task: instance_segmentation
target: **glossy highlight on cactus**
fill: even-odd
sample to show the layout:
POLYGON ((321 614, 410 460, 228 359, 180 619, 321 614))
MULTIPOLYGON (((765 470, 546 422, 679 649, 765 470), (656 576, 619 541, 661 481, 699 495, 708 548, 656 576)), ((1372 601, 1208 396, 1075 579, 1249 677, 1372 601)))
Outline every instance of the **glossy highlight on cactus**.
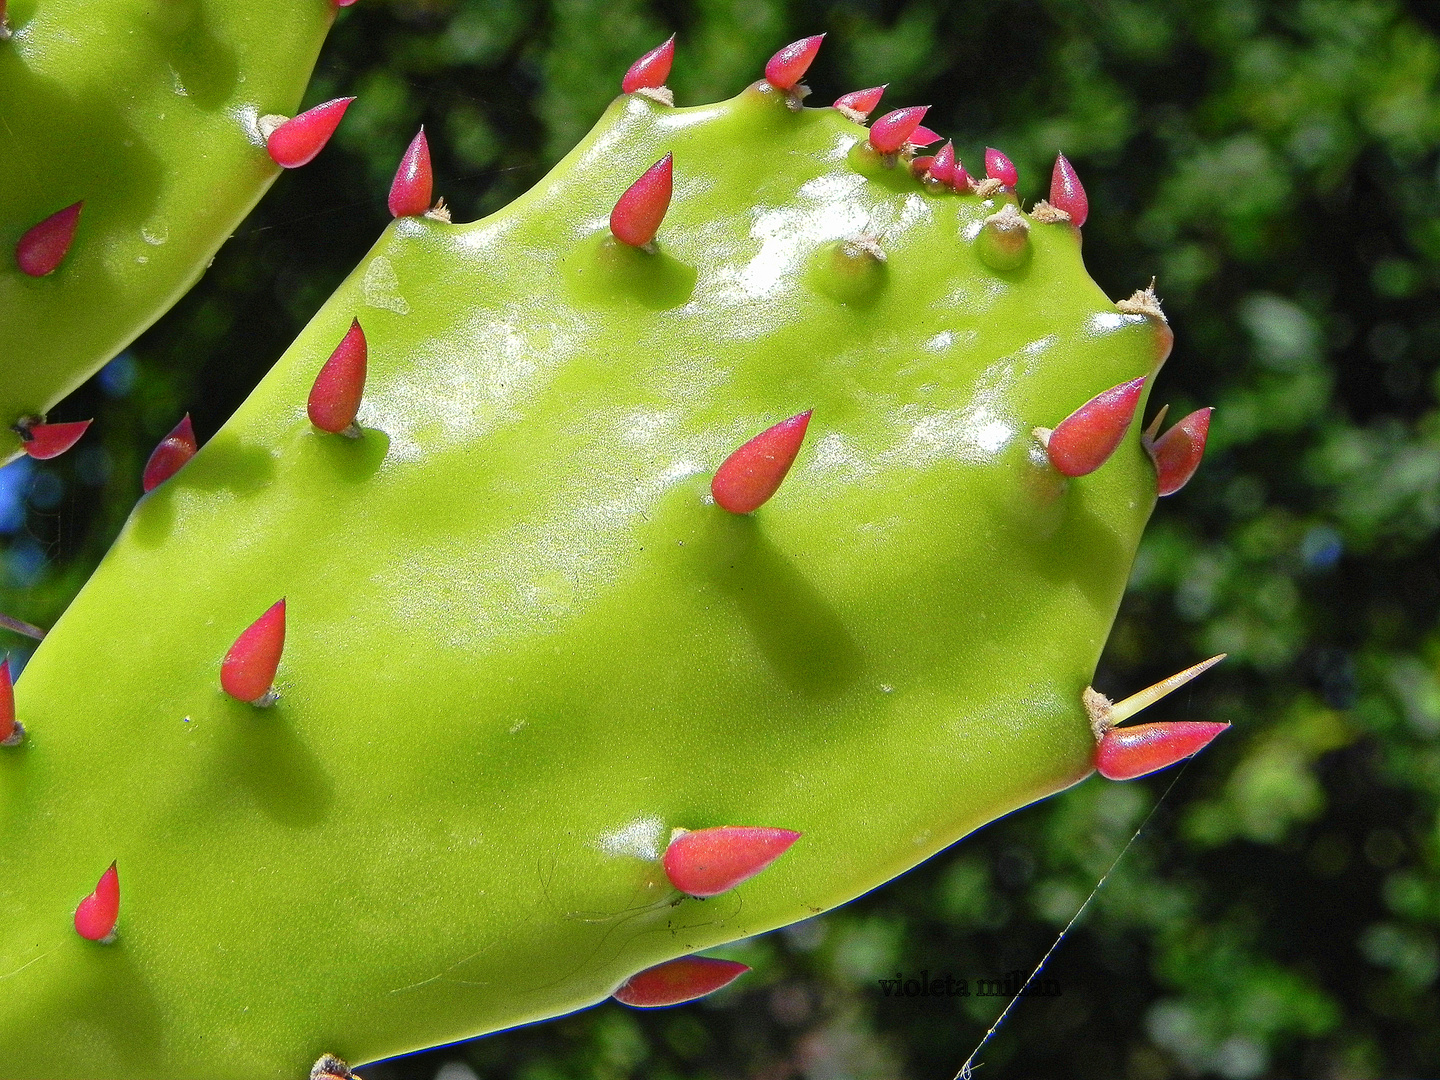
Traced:
POLYGON ((83 205, 82 200, 60 210, 27 230, 16 244, 15 255, 17 265, 22 272, 31 277, 46 277, 57 270, 73 243, 83 205))
POLYGON ((677 889, 691 896, 703 898, 717 896, 734 888, 764 870, 789 849, 802 835, 791 829, 720 826, 701 830, 679 832, 668 845, 663 861, 667 877, 677 889))
POLYGON ((426 213, 430 208, 433 184, 432 168, 427 140, 422 126, 403 155, 392 183, 387 202, 392 217, 418 216, 426 213))
POLYGON ((808 410, 762 431, 733 452, 717 470, 711 484, 711 493, 717 505, 734 514, 749 514, 766 503, 780 487, 794 462, 806 434, 812 413, 808 410))
POLYGON ((75 930, 83 939, 107 945, 115 939, 120 905, 120 889, 116 862, 112 862, 102 875, 93 891, 81 900, 74 913, 73 920, 75 930))
POLYGON ((355 99, 351 97, 342 97, 325 102, 283 122, 270 133, 266 141, 266 150, 275 163, 286 169, 298 168, 310 162, 322 151, 338 127, 348 107, 355 99))
POLYGON ((283 597, 242 632, 226 654, 221 665, 220 682, 223 690, 238 701, 261 707, 272 705, 276 698, 273 685, 284 648, 286 627, 286 602, 283 597))
POLYGON ((152 452, 142 472, 142 487, 144 492, 149 492, 179 471, 199 450, 190 416, 187 412, 182 419, 161 441, 152 452))
POLYGON ((636 1008, 657 1008, 674 1006, 701 998, 722 988, 750 970, 747 965, 734 961, 696 956, 679 958, 635 974, 613 993, 613 997, 622 1003, 636 1008))
POLYGON ((909 168, 923 108, 865 126, 759 81, 726 102, 678 109, 640 91, 616 97, 593 131, 530 193, 483 221, 455 225, 428 214, 397 218, 234 416, 151 498, 142 498, 96 574, 28 661, 14 703, 36 736, 0 756, 0 832, 25 842, 0 845, 1 1076, 298 1078, 317 1061, 361 1063, 553 1016, 611 998, 651 1007, 693 998, 743 966, 696 954, 848 903, 1000 816, 1092 776, 1105 735, 1151 692, 1112 705, 1087 689, 1156 495, 1156 471, 1133 424, 1083 482, 1061 481, 1032 435, 1109 386, 1138 384, 1137 410, 1169 344, 1154 295, 1115 303, 1084 272, 1079 233, 1026 212, 992 179, 943 194, 909 168), (335 438, 310 422, 309 393, 358 318, 367 341, 364 438, 335 438), (77 885, 114 859, 128 865, 125 923, 110 949, 89 949, 72 931, 77 885), (621 199, 675 150, 681 185, 621 199), (1020 254, 1007 264, 990 249, 997 236, 1020 254), (94 1038, 63 1037, 80 1015, 94 1038))

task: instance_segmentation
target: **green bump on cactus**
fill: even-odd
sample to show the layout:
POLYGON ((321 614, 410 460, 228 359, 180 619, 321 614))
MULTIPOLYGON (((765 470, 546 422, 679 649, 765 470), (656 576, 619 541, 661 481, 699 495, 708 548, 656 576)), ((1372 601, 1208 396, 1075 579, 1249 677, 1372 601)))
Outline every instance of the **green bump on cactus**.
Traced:
POLYGON ((979 236, 1010 195, 930 193, 903 162, 854 152, 870 135, 836 108, 790 110, 785 96, 760 83, 719 104, 677 109, 631 93, 535 189, 492 217, 467 225, 399 217, 233 417, 181 471, 137 504, 114 549, 26 666, 15 701, 32 737, 0 758, 0 834, 22 841, 0 844, 0 1076, 297 1078, 324 1052, 358 1063, 535 1020, 604 1000, 647 969, 829 910, 902 873, 983 824, 1089 776, 1098 751, 1084 698, 1156 495, 1155 470, 1131 428, 1100 469, 1072 480, 1056 472, 1032 436, 1105 388, 1153 374, 1169 347, 1153 297, 1114 305, 1085 274, 1076 228, 1030 227, 1025 263, 1001 272, 983 258, 979 236), (671 833, 741 821, 805 834, 766 870, 707 900, 676 895, 662 860, 671 833), (777 497, 755 515, 728 514, 708 498, 714 465, 767 423, 812 407, 820 420, 777 497), (317 435, 305 408, 314 377, 358 313, 372 348, 357 441, 317 435), (236 631, 277 595, 291 600, 282 698, 263 714, 240 702, 270 688, 274 667, 222 694, 216 670, 236 631), (681 170, 658 251, 625 247, 606 228, 614 196, 672 149, 681 170), (111 949, 90 949, 68 927, 76 882, 117 857, 128 866, 123 932, 111 949), (824 284, 846 244, 873 286, 855 303, 824 284))
MULTIPOLYGON (((0 429, 26 416, 42 417, 63 397, 101 367, 188 290, 279 171, 264 152, 259 117, 296 107, 335 9, 328 0, 165 0, 34 0, 12 15, 9 35, 0 34, 0 97, 6 116, 0 130, 0 245, 17 258, 0 269, 0 429)), ((0 446, 0 460, 14 457, 22 448, 18 438, 0 446)))

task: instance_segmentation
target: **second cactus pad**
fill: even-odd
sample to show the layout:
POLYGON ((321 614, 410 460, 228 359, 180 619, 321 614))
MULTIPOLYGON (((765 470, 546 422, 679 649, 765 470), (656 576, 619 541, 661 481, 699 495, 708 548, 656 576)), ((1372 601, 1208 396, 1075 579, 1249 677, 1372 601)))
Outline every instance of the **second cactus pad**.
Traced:
MULTIPOLYGON (((0 432, 27 416, 43 415, 161 315, 196 281, 220 246, 280 172, 266 150, 261 116, 295 110, 335 10, 331 0, 162 0, 14 0, 0 6, 0 407, 0 432)), ((0 461, 20 450, 19 436, 0 439, 0 461)))
POLYGON ((927 188, 898 160, 868 152, 866 129, 832 109, 798 109, 760 84, 721 104, 676 110, 637 93, 618 99, 583 143, 516 204, 469 226, 415 216, 397 221, 235 416, 187 466, 143 499, 103 566, 34 656, 16 689, 26 742, 0 754, 0 971, 10 975, 0 1016, 0 1072, 11 1075, 298 1077, 326 1051, 356 1063, 553 1015, 602 999, 640 969, 832 908, 908 869, 990 819, 1077 782, 1094 768, 1096 745, 1083 701, 1157 487, 1136 423, 1102 468, 1072 480, 1050 465, 1040 436, 1100 392, 1157 369, 1169 334, 1151 315, 1121 313, 1085 274, 1075 227, 1013 214, 1011 196, 927 188), (774 865, 703 900, 673 888, 662 860, 673 831, 752 826, 774 865), (751 514, 730 514, 711 499, 711 477, 737 446, 812 409, 795 465, 772 498, 751 514), (369 346, 359 438, 318 431, 307 418, 307 394, 356 319, 369 346), (285 639, 271 708, 248 705, 221 691, 220 668, 236 638, 282 597, 285 639), (666 154, 673 154, 674 196, 650 251, 614 240, 609 217, 620 194, 666 154), (115 942, 103 946, 75 934, 70 913, 114 860, 123 890, 115 942), (1005 216, 1006 259, 985 252, 995 216, 1005 216))

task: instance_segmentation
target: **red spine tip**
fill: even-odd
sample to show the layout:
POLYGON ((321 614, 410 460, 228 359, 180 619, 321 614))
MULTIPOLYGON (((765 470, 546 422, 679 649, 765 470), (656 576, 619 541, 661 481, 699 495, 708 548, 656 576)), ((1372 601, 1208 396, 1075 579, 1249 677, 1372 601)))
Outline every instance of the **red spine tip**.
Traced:
POLYGON ((952 143, 947 141, 936 154, 928 170, 928 175, 935 181, 948 185, 953 185, 956 167, 956 162, 952 143))
POLYGON ((1062 154, 1057 157, 1053 168, 1049 199, 1050 204, 1070 215, 1072 224, 1078 227, 1083 226, 1088 216, 1088 198, 1078 176, 1070 162, 1062 154))
POLYGON ((112 939, 118 919, 120 900, 120 891, 116 863, 112 862, 108 869, 103 873, 93 892, 81 900, 74 913, 74 923, 77 933, 85 939, 104 943, 112 939))
POLYGON ((309 395, 307 410, 310 421, 320 430, 335 434, 345 433, 355 421, 360 406, 366 380, 368 351, 366 338, 357 317, 317 375, 309 395))
POLYGON ((20 270, 31 277, 43 277, 55 271, 64 259, 73 242, 84 203, 79 201, 58 211, 33 226, 22 235, 15 247, 15 259, 20 270))
POLYGON ((673 62, 675 35, 672 34, 670 38, 646 53, 634 62, 622 80, 622 93, 628 94, 643 88, 658 88, 664 86, 670 74, 673 62))
POLYGON ((668 878, 679 891, 695 897, 713 897, 729 890, 761 872, 787 851, 802 834, 792 830, 776 828, 723 826, 681 833, 672 840, 665 853, 663 863, 668 878))
POLYGON ((172 476, 196 454, 198 447, 190 416, 187 412, 182 419, 156 447, 150 456, 143 471, 142 488, 147 493, 172 476))
POLYGON ((75 445, 91 424, 91 420, 53 424, 31 424, 22 437, 24 451, 32 458, 38 460, 48 460, 59 456, 75 445))
POLYGON ((778 91, 788 91, 793 89, 810 67, 820 47, 825 35, 821 34, 805 38, 792 43, 777 51, 765 65, 765 80, 778 91))
POLYGON ((283 597, 242 632, 228 651, 222 663, 221 684, 225 692, 238 700, 252 704, 269 704, 272 687, 284 647, 285 633, 285 601, 283 597))
POLYGON ((834 102, 835 108, 867 117, 878 106, 886 87, 880 86, 851 92, 843 95, 834 102))
POLYGON ((755 436, 732 453, 716 472, 711 485, 712 495, 717 505, 732 513, 745 514, 756 510, 772 497, 791 468, 805 436, 812 411, 808 410, 774 425, 755 436))
POLYGON ((295 168, 305 165, 320 153, 336 130, 349 104, 354 101, 355 97, 343 97, 326 102, 302 113, 278 126, 269 136, 266 147, 273 161, 284 168, 295 168))
POLYGON ((639 1008, 655 1008, 677 1005, 703 997, 723 987, 751 969, 739 962, 696 956, 690 956, 667 962, 640 972, 628 979, 613 995, 620 1003, 639 1008))
POLYGON ((388 207, 393 217, 417 216, 422 215, 430 208, 433 184, 432 166, 426 136, 422 126, 408 147, 399 164, 388 197, 388 207))
POLYGON ((610 225, 613 235, 622 242, 633 247, 644 247, 652 242, 668 210, 673 191, 673 165, 672 154, 668 153, 653 165, 622 194, 611 213, 610 225))
POLYGON ((1145 380, 1142 376, 1102 392, 1077 409, 1053 430, 1047 446, 1049 460, 1057 470, 1069 477, 1082 477, 1101 467, 1120 444, 1131 424, 1145 380))
POLYGON ((12 679, 8 658, 0 662, 0 745, 12 745, 18 728, 16 718, 12 679))
POLYGON ((922 124, 917 126, 906 141, 912 145, 919 147, 927 147, 941 140, 942 136, 922 124))
POLYGON ((1100 740, 1096 760, 1096 769, 1110 780, 1127 780, 1141 777, 1168 767, 1199 752, 1230 725, 1217 722, 1177 721, 1152 723, 1110 728, 1100 740))
POLYGON ((1157 470, 1157 494, 1165 497, 1180 490, 1194 475, 1202 459, 1206 444, 1212 409, 1207 407, 1191 413, 1179 421, 1155 441, 1144 441, 1157 470))
POLYGON ((999 180, 1005 188, 1014 188, 1018 181, 1018 171, 1009 158, 1002 152, 993 148, 987 148, 985 154, 985 165, 988 178, 999 180))
POLYGON ((898 152, 919 126, 929 106, 914 106, 891 111, 876 120, 871 126, 869 140, 872 147, 881 154, 886 154, 898 152))

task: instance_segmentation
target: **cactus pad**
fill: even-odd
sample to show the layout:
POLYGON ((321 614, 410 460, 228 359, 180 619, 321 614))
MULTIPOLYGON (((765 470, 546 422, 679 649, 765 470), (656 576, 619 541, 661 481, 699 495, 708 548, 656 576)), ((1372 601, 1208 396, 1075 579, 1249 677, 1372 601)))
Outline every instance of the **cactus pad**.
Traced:
MULTIPOLYGON (((10 32, 0 35, 0 350, 0 430, 27 416, 40 416, 102 366, 188 290, 280 171, 267 153, 260 127, 261 116, 295 111, 335 9, 330 0, 162 0, 16 0, 0 7, 10 32)), ((22 448, 18 434, 0 447, 0 457, 11 457, 22 448)))
MULTIPOLYGON (((356 1063, 558 1014, 605 998, 643 968, 823 912, 885 882, 995 817, 1078 782, 1094 769, 1097 745, 1083 702, 1157 488, 1137 422, 1102 467, 1071 480, 1050 464, 1041 436, 1099 393, 1157 370, 1170 338, 1156 314, 1116 309, 1084 272, 1078 231, 1060 214, 1014 215, 1007 190, 961 195, 868 148, 866 130, 836 109, 807 109, 762 82, 720 104, 676 110, 640 91, 616 100, 591 134, 535 188, 495 216, 464 226, 424 217, 399 218, 227 425, 188 464, 144 498, 96 575, 37 652, 15 688, 26 741, 0 752, 0 1073, 11 1076, 298 1078, 327 1051, 356 1063), (662 860, 673 832, 723 826, 799 832, 720 883, 744 881, 704 900, 673 888, 662 860), (711 499, 714 471, 754 435, 809 410, 808 432, 780 489, 752 514, 730 514, 711 499), (359 438, 319 431, 306 417, 311 384, 357 318, 369 347, 359 438), (283 596, 286 616, 274 704, 262 709, 221 692, 221 664, 238 637, 283 596), (673 154, 673 197, 650 250, 617 242, 608 228, 615 201, 665 154, 673 154), (78 937, 70 913, 114 860, 124 890, 113 944, 78 937), (1004 267, 987 262, 984 239, 998 215, 1007 228, 1004 267)), ((722 856, 744 862, 752 834, 737 830, 722 856)))

